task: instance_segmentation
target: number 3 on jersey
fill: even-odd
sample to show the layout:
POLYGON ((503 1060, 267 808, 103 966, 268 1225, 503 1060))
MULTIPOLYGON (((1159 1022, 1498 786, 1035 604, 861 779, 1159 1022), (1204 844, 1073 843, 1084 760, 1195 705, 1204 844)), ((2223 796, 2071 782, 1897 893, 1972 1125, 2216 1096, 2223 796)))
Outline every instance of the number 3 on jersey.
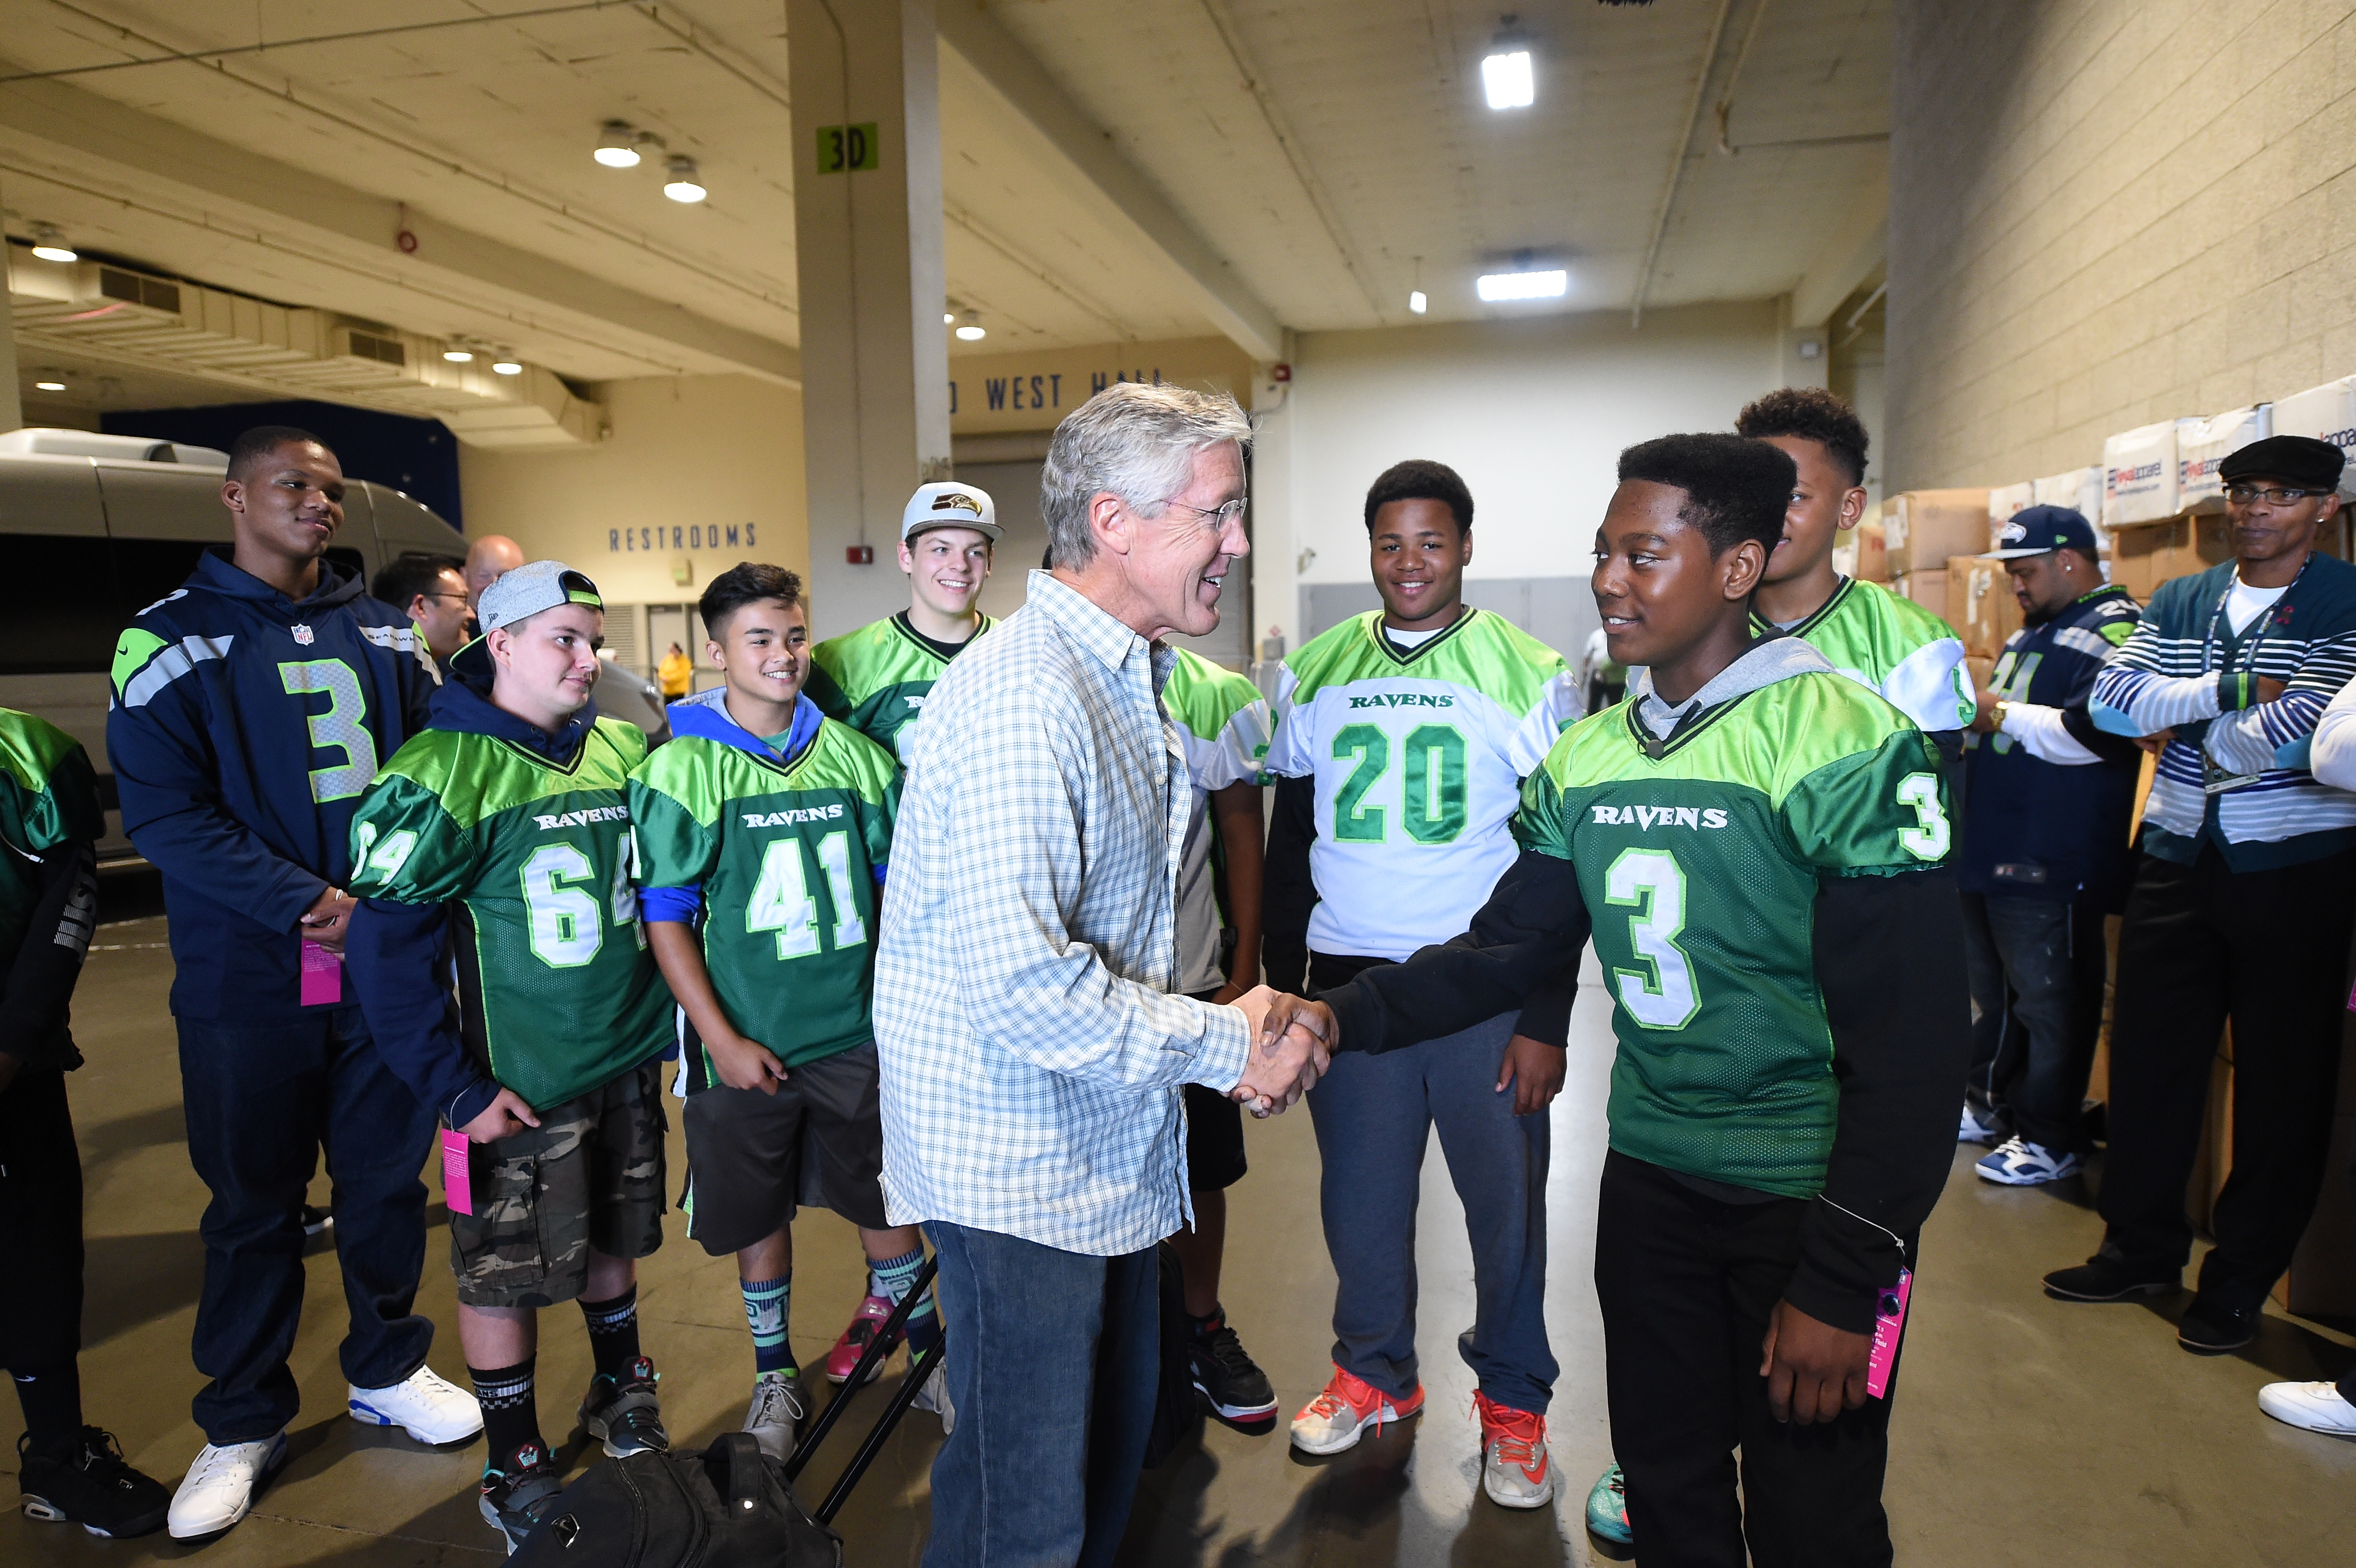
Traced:
POLYGON ((1897 801, 1915 812, 1916 825, 1897 833, 1901 846, 1921 860, 1934 861, 1945 857, 1951 842, 1950 824, 1939 797, 1938 780, 1929 773, 1914 773, 1901 779, 1894 794, 1897 801))
MULTIPOLYGON (((821 952, 817 903, 809 891, 801 839, 791 837, 772 841, 766 849, 760 874, 746 910, 747 932, 775 931, 777 955, 780 961, 812 955, 821 952)), ((868 935, 855 902, 846 831, 827 834, 816 847, 816 854, 828 881, 836 918, 832 930, 832 945, 837 951, 864 943, 868 935)))
POLYGON ((1678 1029, 1686 1026, 1698 1010, 1699 1003, 1689 960, 1675 941, 1685 923, 1686 877, 1672 853, 1660 849, 1632 848, 1623 850, 1607 870, 1606 901, 1612 905, 1634 907, 1630 918, 1630 943, 1636 955, 1650 969, 1614 969, 1619 999, 1639 1024, 1648 1029, 1678 1029))

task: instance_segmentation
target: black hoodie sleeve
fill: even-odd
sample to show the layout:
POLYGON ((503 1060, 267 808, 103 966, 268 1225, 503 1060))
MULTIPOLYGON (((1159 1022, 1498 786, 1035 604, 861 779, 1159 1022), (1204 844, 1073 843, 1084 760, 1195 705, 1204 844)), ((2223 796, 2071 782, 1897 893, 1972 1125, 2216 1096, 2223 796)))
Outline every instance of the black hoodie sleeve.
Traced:
POLYGON ((1379 1052, 1452 1034, 1515 1008, 1570 966, 1575 985, 1577 956, 1590 934, 1590 923, 1571 862, 1526 850, 1498 882, 1467 932, 1442 945, 1423 947, 1402 964, 1368 967, 1348 984, 1323 996, 1340 1021, 1339 1050, 1379 1052))
POLYGON ((1262 894, 1262 972, 1265 982, 1279 990, 1301 994, 1306 984, 1307 954, 1306 931, 1311 913, 1318 901, 1310 869, 1310 851, 1314 837, 1314 780, 1311 778, 1279 778, 1275 786, 1272 819, 1265 855, 1262 894))
POLYGON ((95 927, 96 883, 93 847, 87 841, 70 841, 51 847, 37 861, 38 895, 0 996, 0 1052, 28 1065, 71 1070, 81 1062, 67 1031, 69 1007, 95 927))
POLYGON ((500 1087, 483 1071, 463 1044, 454 994, 446 979, 446 912, 443 904, 411 904, 371 896, 361 901, 351 915, 344 955, 362 1012, 381 1057, 419 1099, 454 1129, 462 1127, 490 1105, 500 1087))
POLYGON ((1824 1187, 1802 1229, 1800 1263, 1783 1295, 1794 1307, 1835 1328, 1862 1334, 1872 1330, 1878 1291, 1894 1284, 1908 1251, 1944 1189, 1951 1164, 1956 1091, 1969 1059, 1969 1013, 1959 897, 1952 868, 1824 880, 1814 909, 1815 966, 1833 1039, 1840 1106, 1824 1187))

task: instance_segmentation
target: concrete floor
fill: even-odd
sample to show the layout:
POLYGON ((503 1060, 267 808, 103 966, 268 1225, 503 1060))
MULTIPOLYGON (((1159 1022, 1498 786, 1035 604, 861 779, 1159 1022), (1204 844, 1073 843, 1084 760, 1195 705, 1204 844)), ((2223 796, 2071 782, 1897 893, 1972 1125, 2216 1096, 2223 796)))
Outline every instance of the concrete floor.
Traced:
MULTIPOLYGON (((2338 1376, 2356 1341, 2330 1328, 2273 1316, 2244 1355, 2206 1360, 2179 1351, 2168 1321, 2183 1305, 2071 1307, 2043 1297, 2036 1275, 2089 1253, 2100 1232, 2082 1184, 2019 1192, 1977 1183, 1961 1149, 1946 1198, 1928 1227, 1887 1495, 1903 1564, 2356 1564, 2356 1445, 2293 1431, 2258 1413, 2254 1391, 2271 1379, 2338 1376)), ((1279 1434, 1250 1439, 1216 1426, 1144 1480, 1122 1560, 1132 1564, 1563 1564, 1590 1560, 1580 1517, 1585 1484, 1610 1457, 1598 1318, 1588 1277, 1609 1046, 1602 995, 1590 987, 1579 1008, 1569 1083, 1555 1108, 1550 1328, 1563 1371, 1550 1419, 1554 1454, 1569 1486, 1554 1510, 1512 1515, 1479 1497, 1471 1380, 1452 1344, 1469 1319, 1472 1278, 1457 1206, 1436 1146, 1426 1166, 1421 1256, 1427 1413, 1329 1461, 1297 1459, 1279 1434)), ((115 1430, 132 1461, 169 1484, 202 1443, 187 1412, 197 1382, 187 1354, 202 1257, 195 1229, 205 1195, 187 1166, 166 992, 171 968, 160 918, 107 924, 81 986, 75 1027, 90 1063, 71 1082, 89 1186, 90 1290, 83 1368, 90 1419, 115 1430)), ((117 1564, 200 1554, 212 1568, 487 1563, 498 1544, 474 1508, 480 1447, 434 1452, 347 1419, 334 1352, 344 1312, 333 1259, 316 1254, 294 1364, 307 1402, 290 1435, 295 1458, 243 1524, 211 1544, 110 1541, 0 1515, 0 1563, 117 1564)), ((1252 1174, 1233 1192, 1226 1305, 1291 1413, 1327 1376, 1332 1278, 1317 1223, 1315 1150, 1307 1115, 1251 1125, 1252 1174)), ((641 1274, 645 1344, 662 1370, 665 1409, 675 1440, 700 1445, 740 1421, 751 1361, 732 1268, 676 1236, 641 1274)), ((839 1521, 855 1565, 916 1562, 923 1540, 936 1423, 910 1414, 839 1521)), ((816 1213, 799 1228, 793 1339, 806 1365, 820 1359, 861 1293, 856 1239, 838 1219, 816 1213)), ((552 1314, 541 1360, 543 1423, 557 1438, 588 1374, 584 1338, 564 1314, 552 1314)), ((431 1242, 420 1307, 445 1328, 431 1360, 446 1377, 464 1379, 442 1237, 431 1242)), ((803 1480, 806 1500, 819 1497, 853 1444, 840 1433, 803 1480)), ((12 1467, 19 1413, 0 1400, 0 1467, 12 1467)), ((889 1382, 864 1392, 845 1426, 862 1426, 889 1382)), ((569 1466, 591 1462, 576 1433, 562 1453, 569 1466)))

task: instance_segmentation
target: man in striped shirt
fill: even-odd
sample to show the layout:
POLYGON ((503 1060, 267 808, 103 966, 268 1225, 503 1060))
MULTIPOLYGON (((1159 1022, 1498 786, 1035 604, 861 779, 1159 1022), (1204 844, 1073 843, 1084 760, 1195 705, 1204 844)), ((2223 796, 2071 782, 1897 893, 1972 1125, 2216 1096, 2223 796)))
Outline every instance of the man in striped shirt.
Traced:
POLYGON ((2121 939, 2112 1047, 2108 1167, 2098 1205, 2107 1226, 2101 1250, 2084 1264, 2046 1275, 2047 1293, 2063 1300, 2112 1301, 2176 1291, 2191 1240, 2184 1205, 2221 1025, 2232 1020, 2235 1067, 2233 1168, 2213 1208, 2216 1246, 2202 1264, 2198 1296, 2179 1321, 2179 1344, 2194 1354, 2225 1354, 2252 1341, 2262 1300, 2288 1264, 2319 1192, 2331 1123, 2351 929, 2356 929, 2356 795, 2320 784, 2308 770, 2308 745, 2322 709, 2356 672, 2356 568, 2314 549, 2319 527, 2336 516, 2342 453, 2319 440, 2278 435, 2240 449, 2222 464, 2235 561, 2160 585, 2133 635, 2094 681, 2089 710, 2097 727, 2160 745, 2121 939))

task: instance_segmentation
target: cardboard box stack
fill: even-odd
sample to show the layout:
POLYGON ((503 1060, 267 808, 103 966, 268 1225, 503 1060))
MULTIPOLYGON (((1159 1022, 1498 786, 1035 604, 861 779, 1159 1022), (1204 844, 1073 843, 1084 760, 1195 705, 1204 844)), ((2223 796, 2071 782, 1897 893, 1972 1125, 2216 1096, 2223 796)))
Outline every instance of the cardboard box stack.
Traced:
POLYGON ((1946 571, 1952 622, 1961 633, 1968 657, 1992 662, 1999 656, 2008 638, 2022 625, 2022 614, 2003 562, 1978 557, 1951 558, 1946 571))
POLYGON ((1860 580, 1886 583, 1890 580, 1885 528, 1878 510, 1863 520, 1854 532, 1854 575, 1860 580))
MULTIPOLYGON (((2356 376, 2339 379, 2276 401, 2272 410, 2272 433, 2306 436, 2328 442, 2345 450, 2356 449, 2356 376)), ((2340 488, 2342 498, 2356 499, 2356 463, 2344 471, 2340 488)))
POLYGON ((2130 524, 2157 522, 2178 513, 2178 421, 2170 419, 2107 437, 2103 456, 2106 478, 2102 523, 2112 530, 2130 524))
POLYGON ((2233 552, 2222 516, 2187 513, 2152 523, 2121 528, 2114 533, 2110 579, 2128 591, 2139 603, 2147 603, 2158 585, 2174 578, 2197 573, 2231 558, 2233 552))
POLYGON ((1987 549, 2000 549, 2003 527, 2016 514, 2035 503, 2036 485, 2034 482, 2024 482, 2017 485, 1990 488, 1988 511, 1989 522, 1987 549))
POLYGON ((2179 421, 2178 438, 2178 507, 2179 511, 2222 512, 2224 508, 2222 481, 2217 471, 2224 457, 2241 447, 2272 435, 2272 404, 2259 404, 2204 419, 2179 421))

